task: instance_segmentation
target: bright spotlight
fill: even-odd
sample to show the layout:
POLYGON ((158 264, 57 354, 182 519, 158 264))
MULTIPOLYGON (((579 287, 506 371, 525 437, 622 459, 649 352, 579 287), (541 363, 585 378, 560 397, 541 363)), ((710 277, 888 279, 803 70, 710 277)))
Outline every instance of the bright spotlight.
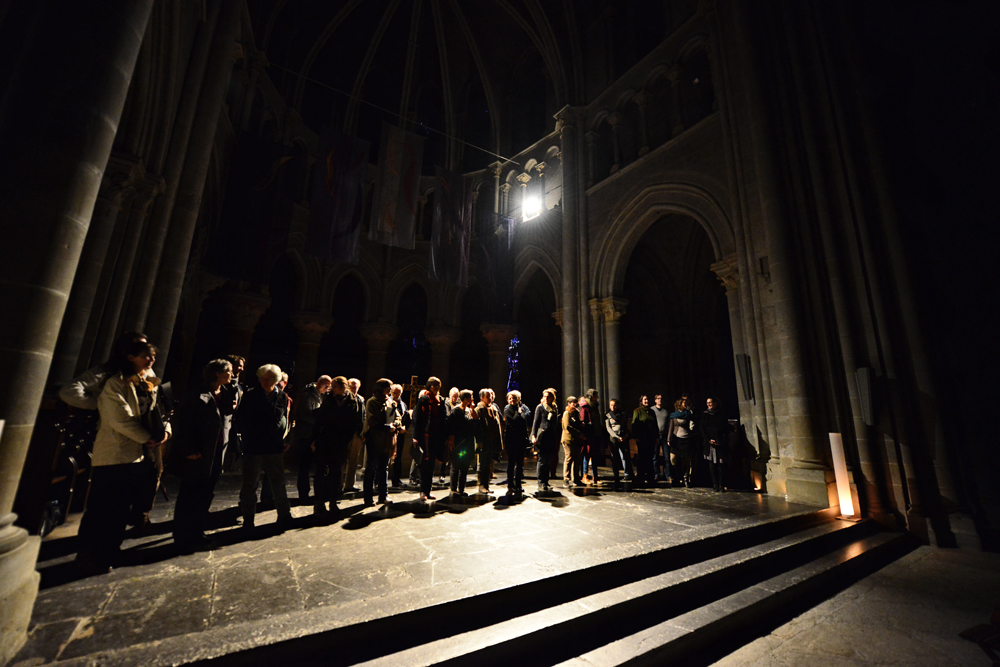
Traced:
POLYGON ((523 221, 527 221, 535 218, 539 216, 541 211, 541 202, 539 197, 533 196, 529 196, 524 199, 522 207, 523 221))

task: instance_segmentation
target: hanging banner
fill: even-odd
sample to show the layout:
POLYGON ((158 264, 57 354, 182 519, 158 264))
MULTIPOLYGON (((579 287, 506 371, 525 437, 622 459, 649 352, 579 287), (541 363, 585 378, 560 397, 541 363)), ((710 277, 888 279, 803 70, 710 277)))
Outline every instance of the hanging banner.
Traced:
POLYGON ((467 282, 471 234, 472 212, 472 182, 461 174, 448 172, 438 166, 435 173, 434 207, 429 270, 429 276, 440 283, 465 287, 467 282))
POLYGON ((381 145, 381 156, 371 221, 370 238, 382 244, 410 249, 415 248, 415 229, 424 138, 383 122, 381 145))
POLYGON ((368 167, 369 143, 328 128, 324 128, 319 140, 319 153, 313 171, 307 248, 310 253, 323 259, 357 264, 359 259, 361 220, 364 197, 364 182, 368 167))

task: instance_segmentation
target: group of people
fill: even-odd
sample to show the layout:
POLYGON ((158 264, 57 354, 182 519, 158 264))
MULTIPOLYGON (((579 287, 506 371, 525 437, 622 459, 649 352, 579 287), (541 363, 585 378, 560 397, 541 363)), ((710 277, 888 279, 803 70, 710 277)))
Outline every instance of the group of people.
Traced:
POLYGON ((109 361, 81 375, 61 391, 62 398, 76 408, 99 411, 100 423, 93 449, 91 490, 79 532, 78 565, 89 572, 106 570, 115 563, 128 527, 146 524, 163 468, 162 446, 170 439, 170 462, 181 479, 173 525, 175 543, 183 551, 193 551, 210 544, 205 532, 218 478, 238 459, 243 464, 239 505, 245 530, 254 529, 260 486, 277 511, 277 527, 285 527, 293 520, 285 485, 284 455, 294 444, 299 458, 297 486, 300 505, 309 501, 320 519, 336 512, 338 499, 353 490, 359 463, 365 458, 362 495, 366 506, 389 503, 388 489, 402 484, 402 447, 408 447, 412 459, 410 478, 418 485, 421 501, 435 500, 431 487, 436 464, 449 478, 452 498, 465 497, 469 472, 475 468, 479 494, 489 494, 495 461, 507 455, 507 493, 523 494, 523 465, 530 451, 537 456, 537 493, 551 493, 561 446, 564 456, 562 478, 567 488, 598 483, 597 464, 608 449, 615 486, 630 479, 641 485, 667 479, 689 486, 694 457, 700 452, 709 462, 715 489, 721 492, 729 426, 710 397, 706 410, 695 418, 685 395, 668 412, 657 394, 651 407, 646 395, 629 418, 614 398, 602 420, 597 391, 589 390, 583 398, 570 396, 560 409, 555 388, 546 389, 534 411, 524 404, 519 390, 508 391, 502 410, 492 389, 464 390, 453 387, 445 398, 440 379, 431 376, 410 410, 402 398, 403 387, 384 378, 376 381, 369 399, 362 399, 359 380, 324 375, 304 388, 295 404, 285 391, 289 376, 273 363, 258 367, 253 387, 240 382, 246 361, 237 355, 209 361, 202 370, 201 381, 172 413, 162 405, 158 379, 152 369, 157 350, 140 332, 121 336, 109 361), (638 474, 634 474, 629 442, 635 439, 638 474))

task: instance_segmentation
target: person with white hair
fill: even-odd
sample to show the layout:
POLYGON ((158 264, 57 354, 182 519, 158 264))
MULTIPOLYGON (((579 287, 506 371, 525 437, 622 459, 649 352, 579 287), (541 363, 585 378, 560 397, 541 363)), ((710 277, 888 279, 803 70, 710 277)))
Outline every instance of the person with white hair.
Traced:
POLYGON ((254 528, 258 488, 262 471, 266 473, 278 514, 278 527, 285 527, 292 519, 289 502, 286 494, 283 457, 285 436, 288 420, 288 402, 284 393, 277 386, 282 376, 281 368, 274 364, 264 364, 257 371, 259 386, 249 390, 243 398, 237 416, 239 430, 242 434, 245 459, 243 473, 243 482, 240 494, 240 506, 244 521, 243 527, 248 530, 254 528))

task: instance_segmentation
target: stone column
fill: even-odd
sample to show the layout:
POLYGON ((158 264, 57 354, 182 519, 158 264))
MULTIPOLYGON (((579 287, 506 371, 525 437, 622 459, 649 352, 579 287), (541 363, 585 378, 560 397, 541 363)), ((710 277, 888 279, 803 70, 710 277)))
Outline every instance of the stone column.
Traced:
POLYGON ((621 357, 620 346, 620 318, 624 316, 628 300, 610 297, 599 300, 599 306, 602 314, 607 365, 607 394, 605 401, 615 398, 627 405, 621 393, 620 374, 621 357))
POLYGON ((599 136, 595 131, 588 131, 585 136, 587 147, 588 171, 586 184, 588 188, 592 186, 596 179, 595 172, 596 174, 596 143, 599 136))
POLYGON ((502 162, 497 161, 489 165, 490 170, 494 178, 494 195, 493 212, 499 215, 500 209, 500 177, 502 169, 502 162))
POLYGON ((296 393, 300 392, 309 383, 315 381, 318 375, 317 367, 321 340, 333 325, 333 318, 328 314, 317 312, 296 312, 291 315, 292 322, 298 333, 298 338, 293 383, 296 393))
POLYGON ((500 212, 504 215, 508 215, 510 211, 510 193, 511 187, 509 183, 504 183, 500 188, 501 195, 500 212))
POLYGON ((365 382, 362 392, 370 391, 377 380, 384 376, 386 369, 387 348, 399 336, 399 330, 397 326, 386 323, 367 323, 360 326, 360 333, 366 339, 368 347, 368 361, 365 382))
POLYGON ((681 83, 683 72, 680 66, 675 64, 670 70, 667 75, 671 85, 673 96, 673 108, 674 122, 671 136, 675 137, 684 131, 682 94, 681 83))
POLYGON ((540 215, 546 212, 546 195, 545 172, 548 165, 544 162, 540 162, 535 165, 534 169, 538 172, 539 185, 538 187, 540 206, 540 215))
POLYGON ((617 111, 606 118, 612 129, 613 149, 614 163, 610 170, 610 173, 615 173, 622 167, 622 158, 620 144, 620 132, 619 128, 623 118, 617 111))
POLYGON ((633 101, 637 104, 639 112, 640 147, 637 154, 640 157, 648 153, 650 149, 649 146, 647 116, 647 110, 651 97, 646 91, 641 90, 633 97, 633 101))
POLYGON ((603 313, 599 300, 595 298, 588 300, 594 340, 594 378, 593 387, 598 390, 605 406, 608 398, 606 346, 606 342, 602 325, 603 313))
POLYGON ((577 128, 581 115, 577 109, 568 106, 556 113, 557 129, 560 133, 563 176, 562 247, 562 299, 563 377, 563 394, 580 393, 580 348, 578 318, 578 242, 579 208, 577 128))
POLYGON ((92 348, 91 359, 94 364, 108 357, 115 339, 120 332, 118 327, 128 287, 133 275, 134 266, 142 231, 152 204, 158 195, 163 192, 165 184, 162 178, 148 179, 136 184, 137 193, 133 199, 119 253, 114 268, 114 272, 106 298, 103 312, 92 348))
POLYGON ((135 159, 115 154, 110 157, 102 181, 73 281, 73 286, 62 322, 48 380, 49 384, 63 384, 69 381, 75 374, 89 365, 90 355, 78 365, 85 335, 94 307, 101 275, 108 252, 117 219, 121 212, 123 199, 132 189, 133 181, 142 177, 142 167, 135 159))
POLYGON ((242 292, 235 290, 223 290, 219 295, 222 304, 224 320, 223 341, 223 353, 227 355, 236 355, 248 357, 250 352, 254 331, 260 319, 270 306, 270 300, 260 295, 242 292))
POLYGON ((156 281, 157 274, 174 207, 186 156, 190 145, 191 132, 198 106, 220 10, 222 0, 209 0, 206 20, 199 24, 184 78, 179 105, 170 135, 170 144, 163 172, 165 190, 154 208, 143 243, 143 262, 137 265, 123 328, 127 330, 141 331, 145 329, 148 311, 156 281))
POLYGON ((160 347, 161 353, 156 362, 157 371, 162 371, 166 364, 175 322, 180 305, 184 281, 208 172, 215 136, 233 65, 234 39, 244 3, 237 0, 223 0, 219 21, 194 125, 191 132, 191 143, 186 157, 169 230, 153 293, 155 307, 150 314, 146 330, 151 339, 160 347))
POLYGON ((450 367, 450 359, 451 347, 461 338, 461 331, 453 327, 434 327, 425 330, 425 338, 431 347, 431 373, 441 379, 443 384, 450 384, 448 378, 450 367))
POLYGON ((515 178, 520 184, 520 203, 522 222, 524 218, 524 203, 527 197, 527 186, 531 179, 531 176, 527 173, 521 173, 515 178))
POLYGON ((7 83, 0 122, 0 241, 0 311, 10 315, 0 331, 0 371, 9 381, 0 388, 0 419, 4 422, 0 443, 0 662, 5 664, 23 644, 40 577, 34 569, 40 540, 14 524, 13 503, 66 306, 153 3, 149 0, 81 0, 71 3, 38 3, 6 20, 26 23, 8 27, 28 35, 18 66, 7 83))
POLYGON ((487 342, 489 357, 489 387, 495 391, 502 405, 506 399, 508 372, 508 359, 510 343, 516 332, 516 326, 504 324, 483 324, 480 328, 487 342))

